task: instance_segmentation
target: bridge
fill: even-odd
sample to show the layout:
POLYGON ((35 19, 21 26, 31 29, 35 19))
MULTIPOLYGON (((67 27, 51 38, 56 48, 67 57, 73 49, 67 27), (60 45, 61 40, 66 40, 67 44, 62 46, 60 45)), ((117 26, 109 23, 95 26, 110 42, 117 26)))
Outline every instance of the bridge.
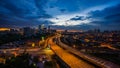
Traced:
POLYGON ((100 58, 94 57, 95 56, 88 55, 77 50, 71 47, 70 47, 67 45, 61 42, 60 38, 58 38, 58 44, 65 49, 70 52, 88 61, 102 68, 120 68, 120 66, 113 63, 100 58))

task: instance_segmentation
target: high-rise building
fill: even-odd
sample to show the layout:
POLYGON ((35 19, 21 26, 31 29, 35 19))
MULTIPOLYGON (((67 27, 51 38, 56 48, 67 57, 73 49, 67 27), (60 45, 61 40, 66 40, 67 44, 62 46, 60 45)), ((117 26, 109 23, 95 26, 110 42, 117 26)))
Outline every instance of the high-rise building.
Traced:
POLYGON ((40 24, 42 25, 39 25, 39 30, 43 30, 44 28, 44 24, 40 24))
POLYGON ((42 25, 39 25, 39 29, 38 30, 40 34, 45 33, 47 32, 47 28, 45 28, 44 24, 40 24, 42 25))
POLYGON ((49 25, 48 27, 48 31, 50 34, 50 30, 51 30, 49 25))

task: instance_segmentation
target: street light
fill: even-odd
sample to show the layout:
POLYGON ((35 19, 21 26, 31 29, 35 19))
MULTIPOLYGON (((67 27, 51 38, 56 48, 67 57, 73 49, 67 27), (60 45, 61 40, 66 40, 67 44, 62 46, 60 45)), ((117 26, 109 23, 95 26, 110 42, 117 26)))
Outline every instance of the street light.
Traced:
POLYGON ((35 43, 32 43, 32 47, 35 47, 35 43))

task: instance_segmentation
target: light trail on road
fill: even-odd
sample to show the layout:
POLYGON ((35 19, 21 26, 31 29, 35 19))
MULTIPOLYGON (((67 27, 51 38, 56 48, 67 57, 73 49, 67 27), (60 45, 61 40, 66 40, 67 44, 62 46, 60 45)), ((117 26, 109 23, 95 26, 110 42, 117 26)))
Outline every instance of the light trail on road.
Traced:
POLYGON ((51 48, 60 58, 72 68, 95 68, 93 65, 89 64, 81 59, 80 59, 76 57, 72 54, 69 53, 58 46, 54 43, 53 44, 52 37, 51 40, 50 38, 48 42, 51 46, 51 48))

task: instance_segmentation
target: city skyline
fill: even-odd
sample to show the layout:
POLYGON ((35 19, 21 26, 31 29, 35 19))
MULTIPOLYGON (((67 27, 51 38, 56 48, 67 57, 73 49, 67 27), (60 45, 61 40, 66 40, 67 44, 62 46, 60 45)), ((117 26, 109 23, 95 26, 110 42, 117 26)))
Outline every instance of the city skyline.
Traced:
POLYGON ((46 26, 50 25, 51 26, 55 28, 68 29, 78 29, 76 30, 83 29, 94 29, 109 30, 120 30, 120 10, 120 0, 99 0, 101 1, 91 0, 86 1, 84 0, 48 0, 19 0, 15 1, 11 0, 5 1, 6 0, 1 0, 0 3, 0 27, 22 27, 26 26, 33 27, 38 27, 38 25, 43 24, 46 26))
POLYGON ((120 0, 0 0, 0 68, 120 68, 120 14, 120 0))

